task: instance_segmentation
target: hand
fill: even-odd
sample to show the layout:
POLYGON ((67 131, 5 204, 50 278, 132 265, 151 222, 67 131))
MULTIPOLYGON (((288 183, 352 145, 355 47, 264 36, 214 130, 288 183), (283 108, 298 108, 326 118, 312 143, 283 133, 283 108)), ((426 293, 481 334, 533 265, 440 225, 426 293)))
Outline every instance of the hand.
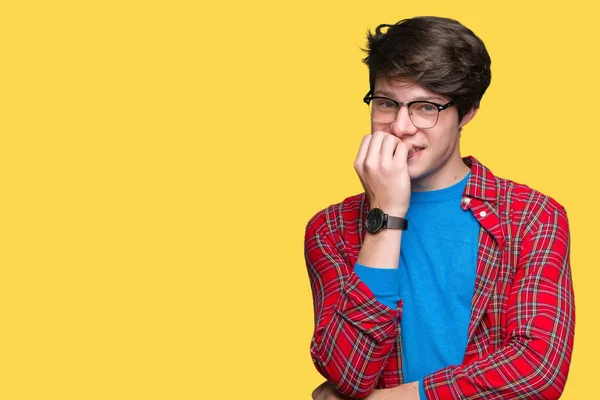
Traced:
POLYGON ((408 154, 412 150, 411 146, 404 143, 396 136, 382 131, 377 131, 372 134, 364 136, 354 164, 355 168, 372 208, 378 207, 391 216, 404 217, 408 209, 410 198, 411 186, 407 163, 408 154))
POLYGON ((314 390, 312 394, 312 400, 350 400, 351 398, 338 393, 332 385, 330 385, 328 381, 325 381, 314 390))
MULTIPOLYGON (((412 383, 405 384, 389 389, 375 389, 363 400, 420 400, 419 390, 417 382, 410 382, 412 383)), ((312 399, 315 400, 348 400, 352 399, 339 393, 326 381, 313 390, 312 399)))
POLYGON ((393 388, 387 389, 376 389, 368 396, 363 400, 420 400, 420 398, 418 386, 418 382, 410 382, 412 383, 403 384, 399 386, 393 388))

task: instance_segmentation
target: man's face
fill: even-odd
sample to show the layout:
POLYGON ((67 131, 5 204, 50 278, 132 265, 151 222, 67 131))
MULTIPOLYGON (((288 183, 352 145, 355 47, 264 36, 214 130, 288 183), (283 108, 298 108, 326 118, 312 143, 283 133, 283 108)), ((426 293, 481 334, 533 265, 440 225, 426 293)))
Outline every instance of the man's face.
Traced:
MULTIPOLYGON (((402 105, 394 121, 386 124, 371 121, 372 132, 381 131, 395 135, 413 148, 414 152, 410 152, 407 162, 409 174, 412 180, 413 190, 433 190, 449 186, 456 182, 457 178, 462 178, 468 170, 462 161, 459 150, 460 128, 470 121, 475 114, 475 110, 470 110, 459 124, 458 117, 458 111, 456 106, 452 106, 440 112, 437 123, 434 127, 426 129, 418 128, 412 123, 406 106, 402 105)), ((377 77, 373 96, 383 96, 404 103, 419 100, 424 100, 443 105, 449 102, 449 98, 430 92, 420 85, 412 82, 394 80, 383 77, 377 77)))

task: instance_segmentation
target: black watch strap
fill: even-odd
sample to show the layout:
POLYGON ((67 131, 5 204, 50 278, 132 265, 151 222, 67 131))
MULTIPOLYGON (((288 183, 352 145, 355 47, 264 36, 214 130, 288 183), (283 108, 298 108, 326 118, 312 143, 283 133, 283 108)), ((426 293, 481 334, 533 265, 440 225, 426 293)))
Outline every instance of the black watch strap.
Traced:
POLYGON ((398 217, 390 216, 386 214, 384 218, 385 218, 385 227, 389 229, 396 229, 407 230, 408 226, 408 220, 404 218, 398 217))

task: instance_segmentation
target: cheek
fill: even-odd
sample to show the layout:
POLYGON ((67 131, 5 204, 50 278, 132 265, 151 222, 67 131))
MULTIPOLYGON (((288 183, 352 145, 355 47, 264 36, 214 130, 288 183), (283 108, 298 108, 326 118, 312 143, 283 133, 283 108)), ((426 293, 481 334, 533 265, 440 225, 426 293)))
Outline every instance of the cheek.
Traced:
POLYGON ((457 124, 453 124, 452 126, 436 126, 434 129, 427 133, 427 139, 430 145, 438 149, 441 149, 455 146, 457 142, 460 137, 460 131, 457 124))
POLYGON ((388 124, 384 124, 378 123, 371 121, 371 133, 373 133, 377 131, 380 131, 389 133, 390 131, 390 125, 388 124))
POLYGON ((431 151, 436 157, 440 157, 455 147, 454 142, 449 132, 445 132, 446 134, 442 133, 438 134, 430 134, 426 136, 428 145, 431 151))

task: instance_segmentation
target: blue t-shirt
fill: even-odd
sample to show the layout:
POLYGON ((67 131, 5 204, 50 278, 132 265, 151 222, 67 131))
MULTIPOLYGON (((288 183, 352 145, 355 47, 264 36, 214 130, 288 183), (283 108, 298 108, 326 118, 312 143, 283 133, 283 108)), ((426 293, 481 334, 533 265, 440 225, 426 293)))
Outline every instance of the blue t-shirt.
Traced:
POLYGON ((406 215, 410 226, 402 235, 399 270, 384 270, 355 264, 355 271, 375 295, 377 300, 395 309, 399 298, 403 301, 401 330, 404 382, 418 381, 422 399, 426 399, 422 383, 424 377, 447 366, 461 364, 466 350, 468 325, 471 312, 471 303, 474 291, 479 230, 479 224, 470 211, 460 208, 460 202, 470 174, 453 186, 439 190, 424 192, 412 192, 410 206, 406 215))

